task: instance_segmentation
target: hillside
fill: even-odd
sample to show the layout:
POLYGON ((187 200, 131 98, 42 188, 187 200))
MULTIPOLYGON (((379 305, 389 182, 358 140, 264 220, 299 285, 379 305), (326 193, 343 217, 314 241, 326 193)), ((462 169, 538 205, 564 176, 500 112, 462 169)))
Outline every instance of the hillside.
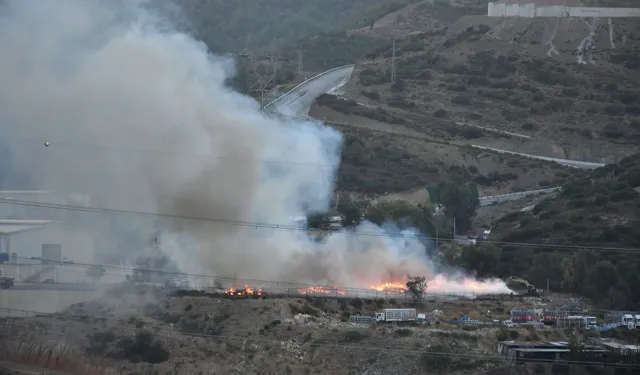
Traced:
POLYGON ((342 375, 368 373, 409 373, 417 375, 438 373, 478 375, 505 375, 510 373, 509 364, 501 359, 496 351, 497 341, 509 338, 536 339, 567 339, 562 330, 509 330, 491 326, 465 327, 449 324, 445 320, 467 317, 484 320, 487 309, 492 310, 494 319, 505 319, 513 307, 532 307, 533 303, 515 300, 474 302, 470 301, 438 302, 427 306, 395 301, 309 298, 226 298, 222 296, 188 292, 178 296, 121 287, 103 298, 74 305, 52 316, 0 319, 0 360, 19 360, 26 364, 43 366, 72 374, 109 374, 171 374, 192 375, 204 373, 239 374, 305 374, 342 375), (356 324, 346 322, 351 315, 369 315, 388 307, 414 307, 421 311, 441 310, 443 323, 437 326, 417 325, 400 327, 396 325, 356 324))
MULTIPOLYGON (((314 107, 311 114, 317 116, 329 115, 351 125, 332 124, 346 136, 337 183, 337 190, 345 192, 356 192, 371 196, 409 191, 435 185, 438 181, 456 176, 461 176, 476 183, 481 196, 492 195, 557 186, 582 175, 583 171, 564 167, 553 162, 541 162, 510 155, 504 155, 426 138, 422 135, 403 125, 387 126, 370 118, 351 115, 333 111, 327 107, 314 107)), ((321 103, 326 103, 326 99, 320 98, 321 103)), ((470 131, 460 128, 462 132, 470 131)))
MULTIPOLYGON (((352 78, 345 88, 345 96, 365 105, 378 106, 401 117, 413 117, 420 126, 417 130, 429 136, 546 156, 592 161, 611 162, 638 151, 640 100, 638 88, 640 62, 637 58, 640 47, 640 22, 634 19, 589 20, 546 18, 525 19, 509 18, 503 19, 469 14, 471 8, 437 1, 414 4, 401 21, 386 23, 385 34, 396 36, 396 85, 390 87, 391 42, 358 62, 352 78), (467 124, 520 134, 529 141, 516 143, 487 134, 471 141, 463 139, 451 126, 457 123, 467 124), (423 22, 423 18, 438 13, 449 15, 450 22, 437 24, 423 22), (445 134, 449 128, 453 134, 445 134)), ((364 35, 376 32, 375 28, 354 30, 353 35, 364 35)), ((471 2, 478 10, 480 2, 471 2)))
POLYGON ((238 52, 250 44, 254 48, 265 48, 274 41, 279 45, 285 45, 320 32, 346 28, 361 18, 363 13, 368 12, 377 5, 390 2, 386 0, 356 0, 352 1, 332 0, 241 0, 234 1, 220 0, 182 0, 178 2, 163 0, 152 0, 152 4, 160 8, 164 15, 170 15, 175 22, 194 33, 197 38, 204 41, 213 52, 238 52))
POLYGON ((579 248, 618 248, 637 249, 640 245, 640 237, 636 229, 640 224, 640 196, 637 191, 640 184, 640 153, 622 161, 596 170, 587 176, 565 185, 560 193, 536 204, 533 210, 527 212, 517 211, 504 215, 493 223, 492 241, 510 243, 500 246, 502 250, 500 263, 495 270, 497 274, 526 275, 537 285, 545 285, 548 278, 553 289, 583 294, 606 306, 615 306, 619 308, 635 308, 640 302, 640 293, 636 287, 640 281, 640 253, 636 250, 587 251, 579 248), (533 244, 526 249, 516 244, 533 244))

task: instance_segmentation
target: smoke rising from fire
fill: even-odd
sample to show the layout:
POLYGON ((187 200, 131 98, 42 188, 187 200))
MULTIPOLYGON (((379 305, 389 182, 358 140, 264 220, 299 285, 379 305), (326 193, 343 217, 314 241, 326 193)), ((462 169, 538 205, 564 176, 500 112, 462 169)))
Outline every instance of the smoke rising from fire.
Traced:
POLYGON ((0 42, 4 49, 0 61, 0 130, 7 136, 36 138, 52 142, 48 148, 30 143, 11 145, 12 169, 24 170, 43 188, 89 193, 95 206, 220 219, 228 223, 178 220, 163 220, 162 248, 184 272, 258 279, 363 286, 389 281, 404 281, 408 275, 423 275, 432 280, 431 290, 502 292, 506 289, 501 281, 478 283, 470 279, 458 280, 436 274, 434 266, 426 256, 424 245, 412 233, 403 238, 386 238, 382 229, 367 222, 355 230, 362 235, 335 234, 319 245, 302 232, 236 225, 227 222, 282 224, 306 210, 321 210, 328 207, 340 158, 341 134, 319 123, 276 120, 261 114, 257 103, 227 88, 224 81, 234 73, 231 59, 210 55, 202 43, 173 30, 139 7, 140 2, 84 0, 61 0, 54 2, 6 1, 0 5, 0 42))

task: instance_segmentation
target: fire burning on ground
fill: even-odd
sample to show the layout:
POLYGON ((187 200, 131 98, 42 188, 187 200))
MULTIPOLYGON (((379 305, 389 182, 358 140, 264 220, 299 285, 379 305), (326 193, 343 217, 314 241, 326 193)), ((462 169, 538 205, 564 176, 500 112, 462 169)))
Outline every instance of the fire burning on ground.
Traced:
POLYGON ((395 292, 400 294, 404 294, 407 288, 406 287, 406 283, 394 282, 386 282, 386 283, 375 285, 371 285, 370 288, 376 291, 381 292, 395 292))
POLYGON ((247 285, 242 289, 230 288, 226 290, 225 291, 225 295, 232 296, 261 296, 263 292, 261 287, 257 289, 251 288, 247 285))

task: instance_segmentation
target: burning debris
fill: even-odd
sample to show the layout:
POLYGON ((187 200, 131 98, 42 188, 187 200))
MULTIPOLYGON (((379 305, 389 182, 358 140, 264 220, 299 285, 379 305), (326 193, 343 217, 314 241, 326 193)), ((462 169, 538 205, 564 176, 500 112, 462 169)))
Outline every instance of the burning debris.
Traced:
POLYGON ((254 296, 258 297, 263 295, 263 291, 261 287, 256 289, 252 288, 247 285, 242 289, 230 288, 226 290, 225 290, 224 294, 227 296, 254 296))
POLYGON ((400 294, 404 294, 406 291, 406 283, 392 282, 389 282, 377 285, 372 285, 370 288, 379 292, 392 292, 400 294))

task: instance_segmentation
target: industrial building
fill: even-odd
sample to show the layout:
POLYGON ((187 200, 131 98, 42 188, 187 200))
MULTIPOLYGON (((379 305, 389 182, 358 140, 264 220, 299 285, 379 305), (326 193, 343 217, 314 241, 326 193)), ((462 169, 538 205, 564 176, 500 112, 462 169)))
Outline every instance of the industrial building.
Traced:
POLYGON ((15 253, 18 263, 22 260, 34 258, 55 262, 70 261, 77 263, 94 263, 95 241, 92 233, 82 229, 71 227, 62 223, 46 220, 0 220, 0 252, 11 254, 15 253))
POLYGON ((572 17, 583 18, 617 18, 640 17, 640 8, 615 8, 593 7, 584 7, 579 0, 523 0, 519 1, 507 0, 488 3, 488 11, 487 15, 490 17, 519 17, 523 18, 546 17, 557 17, 568 18, 572 17))
MULTIPOLYGON (((572 352, 568 342, 527 342, 503 341, 498 343, 498 353, 507 359, 514 362, 521 362, 547 360, 549 361, 564 360, 572 352)), ((582 353, 588 353, 593 361, 603 360, 606 350, 599 346, 595 345, 586 345, 581 348, 582 353)))

